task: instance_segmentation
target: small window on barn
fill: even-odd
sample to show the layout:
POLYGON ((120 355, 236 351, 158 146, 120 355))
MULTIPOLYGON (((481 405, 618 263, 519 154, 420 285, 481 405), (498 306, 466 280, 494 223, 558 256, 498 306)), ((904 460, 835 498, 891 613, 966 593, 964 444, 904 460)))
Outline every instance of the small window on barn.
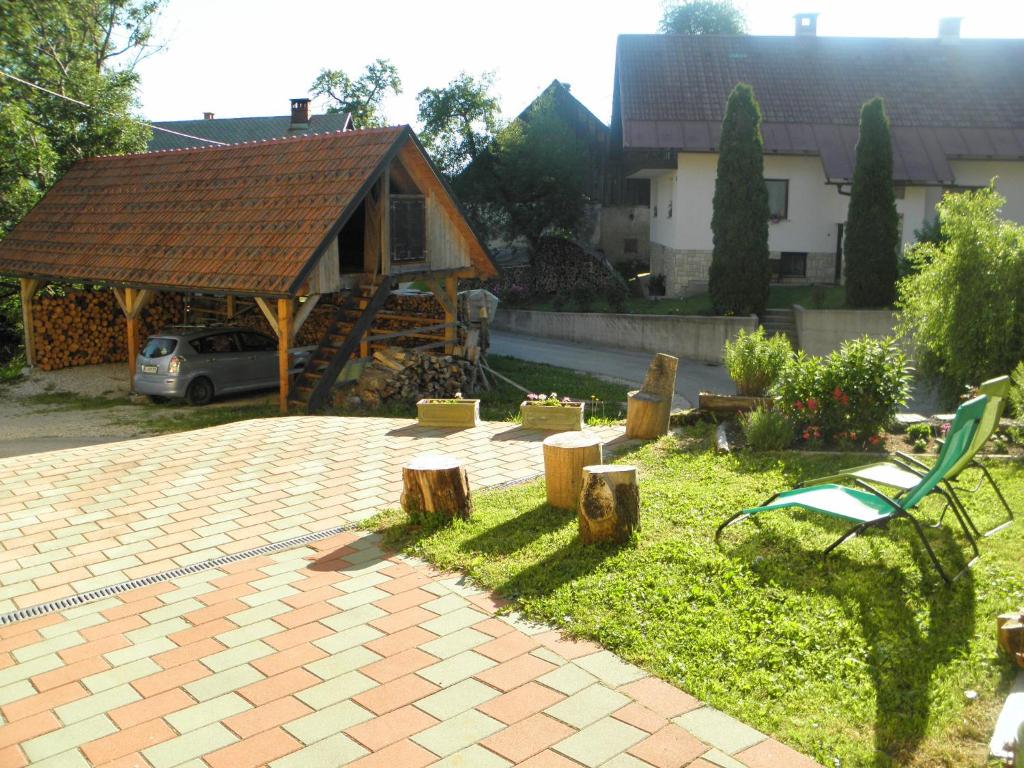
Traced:
POLYGON ((788 218, 788 189, 789 181, 786 179, 765 179, 768 193, 769 207, 769 216, 772 221, 781 221, 788 218))
POLYGON ((392 194, 391 198, 390 219, 390 259, 395 264, 425 261, 426 257, 426 227, 425 200, 422 195, 400 195, 392 194))

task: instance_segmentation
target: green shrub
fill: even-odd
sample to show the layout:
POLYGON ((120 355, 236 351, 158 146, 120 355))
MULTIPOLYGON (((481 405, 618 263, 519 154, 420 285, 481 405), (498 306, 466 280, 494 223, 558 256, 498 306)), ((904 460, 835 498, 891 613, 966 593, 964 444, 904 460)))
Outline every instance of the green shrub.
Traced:
POLYGON ((594 298, 593 290, 589 287, 585 286, 578 286, 572 290, 572 301, 578 311, 583 312, 589 312, 592 306, 594 298))
POLYGON ((927 440, 919 439, 913 442, 912 448, 915 453, 923 453, 926 451, 928 444, 927 440))
POLYGON ((945 241, 938 244, 923 241, 907 248, 907 256, 919 270, 899 282, 898 301, 899 333, 913 338, 917 369, 937 381, 947 405, 954 404, 966 385, 1004 374, 1024 358, 1024 244, 1024 226, 998 217, 1005 200, 991 185, 985 189, 944 196, 937 208, 945 241))
POLYGON ((748 447, 757 451, 784 450, 794 442, 794 428, 792 422, 783 412, 759 408, 740 417, 740 424, 748 447))
POLYGON ((665 274, 651 274, 649 280, 648 291, 650 296, 665 296, 666 292, 666 279, 665 274))
POLYGON ((616 280, 609 283, 604 292, 604 296, 610 309, 614 312, 619 313, 623 313, 626 308, 626 300, 628 297, 628 289, 624 284, 616 280))
POLYGON ((826 441, 879 444, 878 433, 891 424, 899 407, 908 400, 910 378, 903 353, 890 338, 880 340, 864 338, 844 342, 841 348, 826 357, 812 357, 800 351, 783 370, 773 391, 780 399, 779 408, 792 419, 801 437, 809 441, 814 438, 826 441))
POLYGON ((925 423, 918 423, 908 427, 906 431, 907 438, 912 444, 921 439, 926 442, 932 438, 931 429, 929 425, 925 423))
POLYGON ((734 341, 727 341, 724 348, 724 363, 731 379, 736 383, 737 391, 740 395, 763 396, 776 381, 792 355, 790 344, 786 336, 778 335, 767 337, 762 327, 758 327, 753 333, 747 333, 742 328, 734 341))
POLYGON ((1011 375, 1012 385, 1009 396, 1010 403, 1017 418, 1024 419, 1024 361, 1021 361, 1013 371, 1011 375))

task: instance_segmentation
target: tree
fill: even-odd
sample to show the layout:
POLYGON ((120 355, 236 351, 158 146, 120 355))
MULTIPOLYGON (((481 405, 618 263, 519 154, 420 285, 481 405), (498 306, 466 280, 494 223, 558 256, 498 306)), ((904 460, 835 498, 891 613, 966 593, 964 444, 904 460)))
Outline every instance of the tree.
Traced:
POLYGON ((327 97, 328 103, 327 111, 331 113, 351 113, 354 127, 362 129, 386 126, 386 118, 381 109, 381 103, 389 93, 398 94, 402 92, 401 81, 396 67, 387 59, 377 59, 366 67, 363 73, 354 80, 341 70, 322 69, 310 88, 314 95, 327 97))
POLYGON ((585 189, 587 154, 569 124, 556 112, 553 98, 546 96, 535 102, 530 112, 500 131, 488 151, 456 187, 457 191, 469 189, 471 200, 489 205, 491 215, 507 239, 525 238, 534 253, 542 235, 553 230, 575 236, 584 218, 587 200, 585 189))
POLYGON ((763 141, 760 129, 761 113, 751 85, 739 83, 729 97, 721 132, 712 217, 713 249, 709 280, 709 290, 716 312, 737 315, 763 312, 766 304, 769 287, 768 223, 770 214, 767 188, 763 176, 763 141))
POLYGON ((61 95, 52 95, 0 75, 0 236, 11 229, 58 177, 80 158, 102 154, 117 154, 144 150, 151 130, 135 118, 137 77, 133 69, 140 59, 160 48, 152 44, 152 27, 164 0, 36 0, 0 3, 0 70, 61 95), (71 98, 90 106, 72 103, 59 96, 71 98))
POLYGON ((1024 357, 1024 225, 999 218, 999 212, 1006 200, 995 191, 994 181, 987 189, 945 195, 937 207, 944 240, 938 243, 920 242, 907 248, 907 257, 917 269, 898 283, 898 332, 913 340, 917 369, 940 384, 940 391, 951 405, 967 384, 976 384, 991 377, 1009 373, 1024 357))
POLYGON ((418 118, 424 127, 419 136, 433 159, 449 179, 454 178, 486 149, 498 131, 500 108, 498 100, 488 92, 493 84, 493 73, 485 73, 478 79, 463 72, 443 88, 422 90, 417 97, 419 107, 418 118))
POLYGON ((863 106, 860 119, 860 130, 844 242, 847 304, 852 307, 888 307, 894 302, 899 271, 899 219, 896 211, 891 136, 882 98, 874 98, 863 106))
POLYGON ((668 34, 695 35, 737 35, 745 33, 745 19, 741 11, 735 7, 727 0, 688 0, 683 3, 666 7, 659 25, 659 31, 668 34))

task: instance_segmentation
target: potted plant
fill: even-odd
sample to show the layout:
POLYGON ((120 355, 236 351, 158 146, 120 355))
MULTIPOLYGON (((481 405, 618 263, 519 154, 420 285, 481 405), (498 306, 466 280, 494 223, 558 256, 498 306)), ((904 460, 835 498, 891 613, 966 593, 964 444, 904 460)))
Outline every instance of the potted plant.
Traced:
POLYGON ((552 431, 563 431, 582 430, 584 404, 567 397, 559 398, 556 392, 548 395, 540 394, 528 394, 526 400, 521 403, 520 408, 523 428, 552 431))
POLYGON ((769 389, 776 381, 793 354, 789 341, 784 335, 767 336, 761 326, 750 334, 741 329, 734 341, 727 341, 724 350, 724 363, 731 379, 735 382, 737 395, 699 392, 699 407, 703 410, 725 413, 753 411, 757 408, 768 409, 772 408, 772 399, 766 396, 769 389))
POLYGON ((420 426, 467 428, 478 426, 480 422, 479 413, 480 399, 464 399, 460 393, 456 393, 453 398, 425 398, 417 401, 417 419, 420 426))

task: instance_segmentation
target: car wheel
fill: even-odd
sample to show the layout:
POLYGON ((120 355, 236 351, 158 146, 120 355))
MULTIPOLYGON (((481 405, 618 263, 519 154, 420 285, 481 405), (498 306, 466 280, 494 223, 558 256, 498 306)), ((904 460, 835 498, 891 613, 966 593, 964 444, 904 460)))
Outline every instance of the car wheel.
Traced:
POLYGON ((214 394, 214 389, 212 383, 208 378, 200 377, 191 382, 188 388, 186 396, 188 403, 195 406, 206 405, 212 401, 214 394))

